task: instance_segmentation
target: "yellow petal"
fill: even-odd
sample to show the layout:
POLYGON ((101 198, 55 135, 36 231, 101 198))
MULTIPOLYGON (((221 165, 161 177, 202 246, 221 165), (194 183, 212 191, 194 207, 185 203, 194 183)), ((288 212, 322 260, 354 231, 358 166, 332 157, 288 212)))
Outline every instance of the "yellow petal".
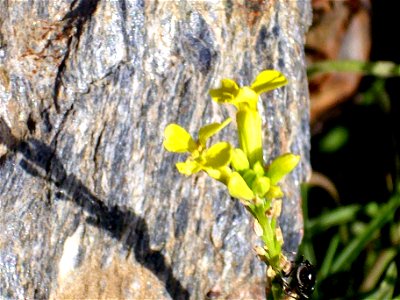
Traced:
POLYGON ((231 102, 234 104, 238 107, 239 110, 247 108, 254 110, 257 110, 257 104, 259 97, 259 95, 253 90, 249 87, 245 86, 241 88, 240 88, 239 92, 236 98, 231 102))
POLYGON ((218 103, 222 103, 231 102, 236 96, 239 90, 239 88, 235 81, 234 81, 230 79, 222 79, 221 82, 221 87, 217 89, 213 89, 209 91, 210 95, 214 101, 218 103))
POLYGON ((164 131, 164 137, 165 139, 163 144, 167 151, 180 153, 185 152, 190 152, 194 151, 197 147, 196 143, 185 129, 180 126, 176 124, 169 124, 164 131))
POLYGON ((228 189, 231 196, 240 199, 248 200, 252 200, 254 198, 254 194, 252 190, 248 187, 246 183, 239 173, 235 172, 233 172, 229 179, 228 185, 228 189))
POLYGON ((252 89, 258 94, 264 93, 287 84, 287 80, 284 75, 279 72, 280 71, 272 70, 265 70, 260 73, 256 78, 254 82, 252 83, 251 88, 252 89))
POLYGON ((225 142, 220 142, 218 143, 213 145, 213 146, 206 150, 204 157, 205 161, 204 166, 207 167, 215 168, 216 169, 221 167, 226 166, 230 163, 232 155, 232 149, 229 143, 225 142))
POLYGON ((176 166, 178 170, 180 173, 188 176, 198 172, 201 170, 201 167, 196 161, 188 160, 186 162, 182 162, 176 163, 176 166))
POLYGON ((229 167, 225 166, 217 169, 204 167, 203 169, 206 171, 209 176, 225 184, 226 185, 232 172, 232 171, 229 167))
POLYGON ((206 143, 207 139, 214 135, 228 125, 232 120, 231 118, 227 118, 226 120, 221 123, 213 123, 205 126, 200 129, 199 134, 199 142, 203 147, 204 148, 206 147, 206 143))

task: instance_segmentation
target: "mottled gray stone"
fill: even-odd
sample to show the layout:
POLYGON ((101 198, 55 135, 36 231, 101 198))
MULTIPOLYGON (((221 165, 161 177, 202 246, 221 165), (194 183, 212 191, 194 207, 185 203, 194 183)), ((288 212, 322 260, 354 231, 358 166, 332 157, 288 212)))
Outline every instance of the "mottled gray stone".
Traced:
MULTIPOLYGON (((141 298, 204 299, 207 294, 227 298, 262 298, 266 269, 255 257, 252 247, 257 242, 249 216, 240 204, 229 197, 223 186, 201 174, 187 178, 177 172, 173 164, 183 158, 162 150, 162 132, 168 123, 177 122, 194 134, 206 122, 222 120, 235 111, 213 103, 207 93, 209 89, 218 86, 221 78, 233 78, 241 84, 249 84, 262 69, 272 68, 280 70, 290 80, 287 86, 263 96, 260 108, 264 118, 266 159, 290 151, 302 155, 301 165, 283 182, 286 195, 280 223, 284 233, 286 251, 295 252, 302 236, 299 185, 306 180, 309 173, 308 95, 303 46, 305 33, 311 21, 310 1, 166 1, 83 0, 73 1, 0 1, 0 296, 8 298, 141 298)), ((235 133, 225 129, 219 136, 234 143, 235 133)))

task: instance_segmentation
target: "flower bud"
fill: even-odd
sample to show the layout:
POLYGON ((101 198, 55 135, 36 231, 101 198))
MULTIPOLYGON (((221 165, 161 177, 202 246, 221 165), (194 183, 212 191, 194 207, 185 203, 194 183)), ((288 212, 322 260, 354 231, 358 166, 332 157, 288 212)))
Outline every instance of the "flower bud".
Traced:
POLYGON ((273 161, 270 165, 267 172, 267 176, 271 179, 271 183, 272 185, 276 185, 282 178, 293 170, 299 162, 300 161, 300 157, 299 155, 295 155, 291 153, 287 153, 280 156, 273 160, 273 161))

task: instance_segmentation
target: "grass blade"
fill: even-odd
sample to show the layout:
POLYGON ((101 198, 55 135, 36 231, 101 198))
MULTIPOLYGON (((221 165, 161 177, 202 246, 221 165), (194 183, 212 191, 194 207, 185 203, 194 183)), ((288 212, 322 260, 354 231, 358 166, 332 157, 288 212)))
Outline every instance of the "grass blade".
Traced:
POLYGON ((365 300, 369 299, 382 300, 388 300, 393 299, 393 295, 395 287, 395 284, 397 276, 397 270, 395 262, 392 262, 389 267, 386 273, 385 277, 380 285, 378 290, 372 294, 368 295, 365 299, 365 300))
POLYGON ((336 72, 361 73, 365 75, 371 75, 384 78, 391 77, 400 76, 400 66, 392 62, 388 61, 380 61, 374 62, 351 60, 327 60, 325 61, 317 62, 309 66, 307 70, 307 75, 311 77, 319 73, 336 72))
POLYGON ((318 277, 320 281, 321 280, 325 279, 329 274, 329 272, 331 268, 334 257, 340 241, 340 237, 337 233, 333 238, 330 243, 326 254, 323 262, 320 269, 320 273, 318 277))
POLYGON ((331 227, 336 226, 350 222, 355 220, 356 215, 361 209, 360 205, 355 204, 337 208, 329 212, 323 214, 319 217, 311 220, 306 224, 306 230, 312 235, 316 234, 316 233, 325 231, 331 227))
POLYGON ((343 271, 347 266, 351 265, 365 246, 373 237, 375 231, 379 229, 389 221, 392 219, 396 208, 400 206, 400 195, 397 194, 391 198, 387 204, 385 204, 381 210, 381 213, 372 220, 365 229, 363 233, 359 235, 351 242, 344 249, 335 261, 332 267, 332 273, 343 271))

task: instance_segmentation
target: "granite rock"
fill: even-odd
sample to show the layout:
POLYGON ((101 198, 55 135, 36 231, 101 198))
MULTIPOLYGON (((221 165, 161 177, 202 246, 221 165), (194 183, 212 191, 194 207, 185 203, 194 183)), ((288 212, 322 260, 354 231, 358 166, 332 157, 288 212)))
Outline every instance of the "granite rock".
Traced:
MULTIPOLYGON (((304 37, 311 20, 311 1, 196 1, 184 0, 178 1, 32 0, 28 1, 1 1, 0 9, 0 297, 21 299, 104 298, 148 299, 263 298, 266 269, 255 256, 252 247, 257 242, 249 216, 238 201, 231 199, 223 186, 201 174, 186 178, 176 171, 174 163, 182 158, 162 150, 162 132, 168 123, 177 122, 194 133, 206 122, 222 120, 235 112, 210 101, 208 90, 217 86, 222 78, 233 78, 241 84, 249 84, 262 69, 278 69, 288 77, 289 85, 263 96, 260 108, 264 119, 265 157, 269 159, 289 150, 302 156, 301 164, 282 184, 286 195, 280 223, 284 234, 286 253, 296 252, 302 237, 302 224, 299 186, 309 176, 309 106, 304 54, 304 37)), ((234 143, 236 137, 234 131, 224 130, 219 136, 234 143)))

